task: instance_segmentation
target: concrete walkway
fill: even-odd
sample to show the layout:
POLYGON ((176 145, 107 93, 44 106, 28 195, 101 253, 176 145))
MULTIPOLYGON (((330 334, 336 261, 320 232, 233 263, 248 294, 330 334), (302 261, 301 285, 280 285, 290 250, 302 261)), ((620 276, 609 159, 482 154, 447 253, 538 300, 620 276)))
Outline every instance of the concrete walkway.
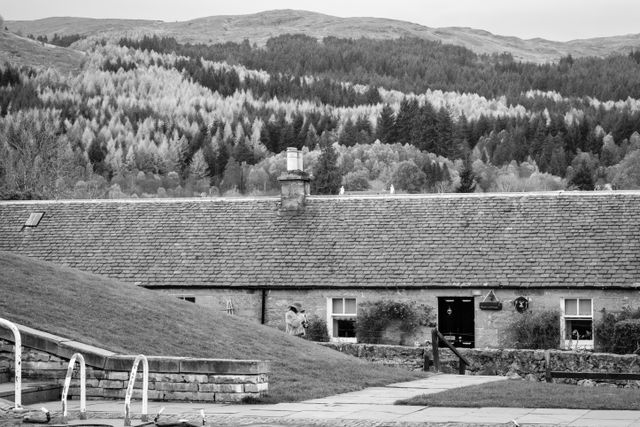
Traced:
MULTIPOLYGON (((280 426, 303 425, 328 426, 384 426, 491 425, 618 426, 640 426, 640 411, 618 411, 554 409, 500 408, 457 408, 392 405, 395 401, 423 394, 437 393, 448 389, 507 379, 495 376, 465 376, 440 374, 424 379, 381 387, 374 387, 359 391, 300 402, 269 405, 252 405, 164 402, 149 402, 150 420, 164 406, 163 416, 172 415, 201 423, 200 410, 205 410, 207 425, 226 426, 244 425, 255 426, 280 426)), ((122 426, 123 401, 87 401, 87 408, 91 423, 102 423, 114 426, 122 426)), ((43 406, 56 413, 60 411, 60 402, 31 405, 34 410, 43 406)), ((140 401, 132 403, 133 425, 139 425, 140 401)), ((68 406, 72 416, 79 410, 79 401, 71 401, 68 406)), ((78 421, 71 424, 83 424, 78 421)))

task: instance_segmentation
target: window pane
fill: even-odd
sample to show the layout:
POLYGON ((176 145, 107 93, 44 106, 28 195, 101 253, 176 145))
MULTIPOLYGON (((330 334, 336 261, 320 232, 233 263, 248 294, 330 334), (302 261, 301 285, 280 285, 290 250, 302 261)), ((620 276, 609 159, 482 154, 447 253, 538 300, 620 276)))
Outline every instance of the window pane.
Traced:
POLYGON ((332 313, 337 314, 342 314, 344 313, 343 308, 343 299, 341 298, 336 298, 332 300, 332 313))
POLYGON ((345 299, 345 314, 356 314, 356 299, 354 299, 348 298, 350 299, 345 299))
POLYGON ((572 320, 566 320, 565 327, 565 339, 568 340, 570 339, 575 340, 593 340, 592 329, 592 320, 584 319, 578 320, 574 319, 572 320))
POLYGON ((334 319, 334 337, 351 338, 356 337, 355 319, 334 319))
POLYGON ((591 309, 591 300, 589 299, 580 299, 579 302, 579 313, 577 314, 582 315, 589 316, 592 314, 591 309))
POLYGON ((576 315, 578 314, 577 309, 577 300, 575 299, 565 299, 565 315, 569 316, 572 315, 576 315))

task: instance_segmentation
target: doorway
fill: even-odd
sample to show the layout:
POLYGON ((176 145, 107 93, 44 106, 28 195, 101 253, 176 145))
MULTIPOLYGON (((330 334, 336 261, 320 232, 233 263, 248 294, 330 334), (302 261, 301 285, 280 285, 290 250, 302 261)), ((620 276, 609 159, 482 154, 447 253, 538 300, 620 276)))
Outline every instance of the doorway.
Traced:
MULTIPOLYGON (((475 343, 474 330, 474 299, 471 297, 438 297, 438 329, 451 344, 456 347, 460 347, 473 348, 475 343)), ((445 345, 440 342, 440 346, 445 345)))

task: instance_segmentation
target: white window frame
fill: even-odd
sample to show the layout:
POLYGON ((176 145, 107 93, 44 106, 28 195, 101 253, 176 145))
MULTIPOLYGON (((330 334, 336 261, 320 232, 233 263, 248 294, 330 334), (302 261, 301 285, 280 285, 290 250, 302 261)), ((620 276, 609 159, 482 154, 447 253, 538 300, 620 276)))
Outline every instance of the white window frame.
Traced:
POLYGON ((593 298, 566 297, 561 299, 561 314, 562 314, 560 327, 561 341, 564 344, 564 348, 573 349, 594 349, 594 333, 593 298), (581 340, 575 341, 570 339, 566 339, 566 320, 591 320, 592 324, 592 338, 589 340, 581 340), (574 315, 567 315, 565 311, 566 303, 567 300, 576 300, 576 308, 579 314, 580 300, 590 300, 590 315, 582 315, 578 314, 574 315))
POLYGON ((329 336, 331 342, 348 342, 357 343, 357 337, 334 337, 333 322, 334 318, 357 318, 358 304, 357 298, 353 297, 327 297, 327 327, 329 336), (337 314, 333 313, 333 300, 342 298, 343 302, 343 314, 337 314), (356 304, 355 309, 355 313, 344 313, 344 309, 346 308, 345 300, 350 299, 354 299, 356 304))

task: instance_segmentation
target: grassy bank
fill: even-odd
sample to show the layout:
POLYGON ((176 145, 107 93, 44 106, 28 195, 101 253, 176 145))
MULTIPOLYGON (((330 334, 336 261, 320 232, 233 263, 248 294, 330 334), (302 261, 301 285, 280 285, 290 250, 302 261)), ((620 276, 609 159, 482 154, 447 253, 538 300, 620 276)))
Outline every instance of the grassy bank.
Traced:
POLYGON ((426 375, 371 364, 304 340, 286 335, 281 331, 156 292, 76 270, 0 251, 0 316, 21 324, 117 352, 133 354, 242 359, 271 360, 270 392, 266 402, 297 401, 401 381, 405 381, 426 375))

